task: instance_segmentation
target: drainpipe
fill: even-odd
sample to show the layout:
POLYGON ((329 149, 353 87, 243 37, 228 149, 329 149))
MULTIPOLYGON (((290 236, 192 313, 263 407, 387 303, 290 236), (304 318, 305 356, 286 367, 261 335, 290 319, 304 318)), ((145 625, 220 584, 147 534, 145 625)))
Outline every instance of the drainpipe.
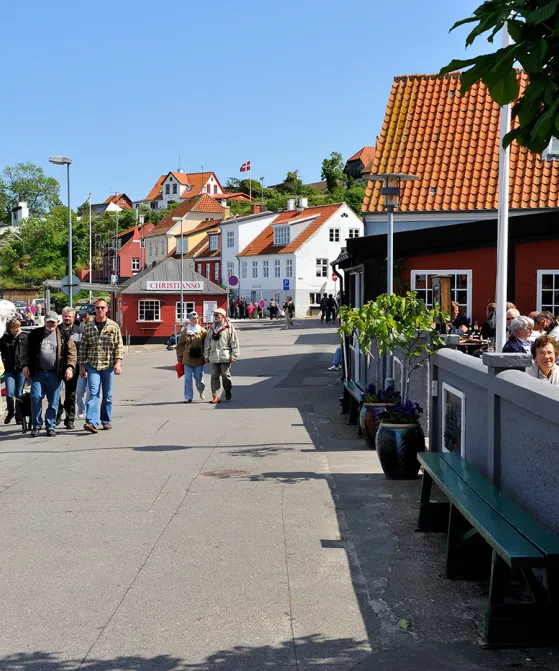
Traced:
POLYGON ((344 304, 344 289, 343 278, 341 274, 339 272, 336 267, 336 263, 335 265, 334 261, 331 265, 333 270, 333 272, 338 278, 340 285, 339 294, 340 292, 340 305, 344 304))

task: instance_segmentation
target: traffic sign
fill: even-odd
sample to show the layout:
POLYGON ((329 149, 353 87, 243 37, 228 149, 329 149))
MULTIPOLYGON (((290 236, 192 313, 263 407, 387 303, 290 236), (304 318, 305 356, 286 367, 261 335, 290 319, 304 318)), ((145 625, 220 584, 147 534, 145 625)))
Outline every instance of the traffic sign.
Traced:
POLYGON ((73 296, 77 294, 80 289, 81 284, 80 280, 77 276, 73 275, 66 275, 61 282, 61 291, 65 293, 68 296, 73 296))
POLYGON ((290 280, 288 279, 283 279, 283 290, 285 291, 289 291, 290 289, 290 280))
POLYGON ((234 287, 238 285, 239 283, 239 279, 237 276, 233 275, 229 277, 228 282, 230 286, 234 287))
POLYGON ((332 281, 337 282, 338 280, 338 276, 336 274, 332 274, 332 281))
POLYGON ((266 303, 264 299, 261 299, 259 302, 259 307, 263 310, 265 309, 266 305, 266 303))

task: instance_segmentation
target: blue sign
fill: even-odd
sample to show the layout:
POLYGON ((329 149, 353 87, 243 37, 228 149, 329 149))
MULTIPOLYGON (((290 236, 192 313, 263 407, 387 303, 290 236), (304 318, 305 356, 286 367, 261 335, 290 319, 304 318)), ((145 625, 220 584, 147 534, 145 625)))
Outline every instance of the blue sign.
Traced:
POLYGON ((289 291, 290 289, 290 280, 288 279, 283 279, 283 290, 285 291, 289 291))
POLYGON ((233 275, 231 277, 230 275, 228 282, 230 286, 237 286, 239 283, 239 279, 237 276, 233 275))

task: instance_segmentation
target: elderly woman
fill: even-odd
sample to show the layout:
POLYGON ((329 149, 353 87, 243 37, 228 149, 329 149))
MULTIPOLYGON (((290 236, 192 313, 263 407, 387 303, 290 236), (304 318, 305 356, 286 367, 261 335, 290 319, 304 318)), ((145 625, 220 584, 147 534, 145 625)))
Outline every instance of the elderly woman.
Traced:
POLYGON ((20 406, 18 402, 22 395, 24 384, 24 376, 20 361, 20 352, 22 344, 22 340, 26 338, 26 334, 22 332, 20 319, 13 318, 7 322, 7 330, 0 339, 0 353, 5 371, 6 400, 7 408, 7 414, 4 420, 4 424, 9 424, 15 415, 16 424, 21 424, 21 417, 20 406))
POLYGON ((182 332, 176 347, 177 361, 184 363, 184 397, 186 403, 191 403, 193 399, 193 376, 196 383, 196 387, 200 395, 201 400, 205 400, 205 385, 203 379, 204 355, 204 344, 207 334, 207 330, 199 325, 199 318, 197 312, 193 312, 189 315, 190 321, 182 332))
POLYGON ((541 336, 531 345, 531 352, 534 360, 531 367, 525 371, 527 374, 553 385, 559 385, 559 373, 556 361, 559 354, 559 345, 555 339, 549 336, 541 336))
POLYGON ((534 326, 534 321, 528 317, 524 316, 518 316, 510 322, 509 327, 510 333, 511 333, 507 342, 503 348, 503 352, 510 353, 522 353, 531 354, 531 344, 529 340, 530 335, 534 326))

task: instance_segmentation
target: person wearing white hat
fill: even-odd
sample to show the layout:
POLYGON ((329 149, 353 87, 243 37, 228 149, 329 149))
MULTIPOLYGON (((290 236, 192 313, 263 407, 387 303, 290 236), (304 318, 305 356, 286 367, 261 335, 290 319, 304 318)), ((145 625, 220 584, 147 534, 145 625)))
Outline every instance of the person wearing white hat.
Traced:
POLYGON ((219 308, 213 312, 214 321, 208 328, 208 333, 204 345, 204 357, 206 362, 211 364, 211 378, 212 404, 220 403, 221 398, 220 394, 221 382, 225 391, 225 400, 230 400, 232 396, 231 364, 238 360, 240 351, 237 333, 233 325, 228 321, 225 309, 219 308))
POLYGON ((184 397, 186 403, 191 403, 193 399, 193 377, 201 400, 205 400, 205 385, 203 379, 204 355, 204 345, 207 334, 207 330, 200 326, 198 312, 192 312, 189 316, 190 321, 184 328, 178 341, 176 349, 177 361, 183 363, 184 367, 184 397))

